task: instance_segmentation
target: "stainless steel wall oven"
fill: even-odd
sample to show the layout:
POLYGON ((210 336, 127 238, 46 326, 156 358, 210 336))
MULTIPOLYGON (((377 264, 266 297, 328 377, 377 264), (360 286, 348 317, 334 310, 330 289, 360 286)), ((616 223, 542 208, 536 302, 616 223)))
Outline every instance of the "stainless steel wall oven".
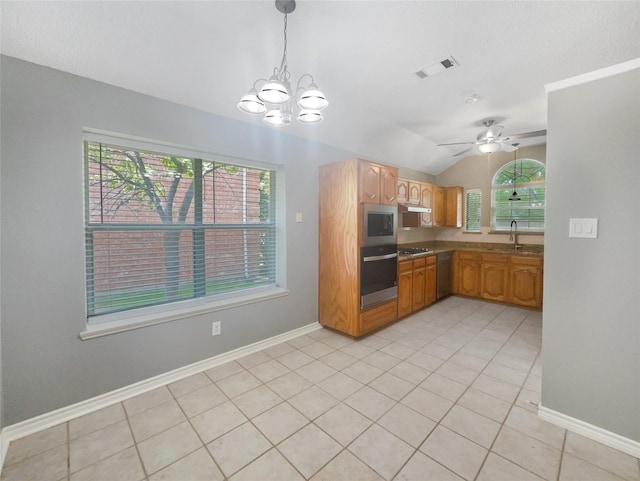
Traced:
POLYGON ((368 246, 361 247, 360 264, 360 308, 364 309, 386 301, 391 300, 397 297, 397 244, 386 244, 388 245, 368 246))

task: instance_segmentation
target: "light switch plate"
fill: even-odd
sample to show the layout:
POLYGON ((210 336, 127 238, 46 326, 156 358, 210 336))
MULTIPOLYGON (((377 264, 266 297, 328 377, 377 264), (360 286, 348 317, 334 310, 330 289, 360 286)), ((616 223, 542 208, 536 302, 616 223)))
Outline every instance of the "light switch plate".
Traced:
POLYGON ((302 221, 302 212, 296 212, 295 217, 296 215, 296 221, 297 223, 301 223, 302 221))
POLYGON ((598 218, 570 218, 570 224, 569 237, 580 238, 597 238, 598 224, 598 218))

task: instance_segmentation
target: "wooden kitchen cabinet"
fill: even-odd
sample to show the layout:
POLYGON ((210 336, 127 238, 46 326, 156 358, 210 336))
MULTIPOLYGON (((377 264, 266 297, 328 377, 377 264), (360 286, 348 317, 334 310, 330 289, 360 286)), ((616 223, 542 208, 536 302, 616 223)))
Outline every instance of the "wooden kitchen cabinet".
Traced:
POLYGON ((432 218, 432 226, 445 226, 445 209, 444 188, 436 185, 432 185, 432 206, 431 204, 432 212, 431 214, 432 218))
POLYGON ((436 302, 437 296, 437 288, 436 255, 426 257, 425 276, 425 306, 428 306, 436 302))
POLYGON ((451 227, 461 228, 463 224, 463 188, 456 186, 444 188, 444 226, 451 227))
POLYGON ((453 255, 457 258, 457 293, 463 295, 473 297, 478 297, 480 293, 481 256, 479 253, 461 252, 457 252, 453 255))
POLYGON ((412 285, 412 312, 422 309, 425 305, 425 300, 426 262, 426 258, 422 257, 413 260, 412 285))
POLYGON ((397 316, 397 298, 363 311, 360 307, 360 242, 362 235, 363 202, 395 204, 397 183, 397 169, 359 159, 351 159, 346 161, 320 166, 319 173, 318 295, 318 320, 320 324, 354 337, 358 337, 395 320, 397 316))
POLYGON ((453 267, 453 292, 464 296, 481 298, 516 305, 541 309, 543 298, 543 258, 537 256, 517 255, 505 253, 487 253, 455 251, 453 267))
POLYGON ((359 200, 363 203, 392 205, 397 203, 397 199, 396 195, 398 182, 397 175, 397 168, 384 166, 366 161, 360 160, 359 165, 359 200))
POLYGON ((481 259, 481 274, 480 297, 490 300, 506 302, 508 297, 509 267, 509 254, 482 254, 481 259))
POLYGON ((414 182, 409 182, 408 187, 408 193, 409 191, 408 199, 408 203, 415 205, 421 205, 421 190, 422 184, 414 182))
POLYGON ((398 262, 398 318, 403 317, 419 310, 435 302, 436 298, 436 256, 424 256, 398 262))
MULTIPOLYGON (((432 208, 433 203, 432 198, 432 184, 421 184, 421 190, 420 197, 421 195, 420 206, 428 208, 432 208)), ((420 213, 420 225, 428 227, 433 226, 433 213, 431 212, 420 213)))
POLYGON ((397 202, 403 204, 408 203, 409 197, 409 181, 402 179, 398 179, 397 186, 397 202))
POLYGON ((402 261, 398 263, 398 284, 397 313, 398 317, 404 317, 412 312, 412 296, 413 290, 412 286, 413 282, 413 260, 408 260, 406 261, 402 261))
POLYGON ((542 309, 543 271, 543 262, 542 258, 512 255, 509 275, 509 290, 508 301, 513 304, 537 308, 542 309))

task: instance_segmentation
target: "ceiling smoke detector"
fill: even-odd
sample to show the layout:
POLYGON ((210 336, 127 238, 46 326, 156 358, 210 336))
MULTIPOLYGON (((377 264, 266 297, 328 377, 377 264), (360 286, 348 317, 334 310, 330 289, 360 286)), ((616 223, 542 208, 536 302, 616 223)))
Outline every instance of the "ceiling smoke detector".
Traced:
POLYGON ((433 76, 437 74, 458 66, 458 62, 451 56, 448 57, 437 62, 431 64, 415 72, 415 74, 418 78, 422 79, 433 76))

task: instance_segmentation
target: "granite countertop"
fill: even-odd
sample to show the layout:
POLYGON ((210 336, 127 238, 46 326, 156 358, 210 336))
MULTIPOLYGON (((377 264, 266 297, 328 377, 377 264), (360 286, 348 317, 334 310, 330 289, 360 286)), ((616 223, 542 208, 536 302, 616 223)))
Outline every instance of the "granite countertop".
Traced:
MULTIPOLYGON (((512 243, 479 243, 467 242, 445 241, 430 242, 426 242, 401 244, 397 247, 415 247, 428 248, 432 251, 424 255, 435 255, 443 252, 460 251, 486 253, 507 254, 544 258, 544 245, 523 244, 521 249, 515 250, 512 243)), ((405 256, 401 255, 398 260, 408 260, 416 257, 414 256, 405 256)))

